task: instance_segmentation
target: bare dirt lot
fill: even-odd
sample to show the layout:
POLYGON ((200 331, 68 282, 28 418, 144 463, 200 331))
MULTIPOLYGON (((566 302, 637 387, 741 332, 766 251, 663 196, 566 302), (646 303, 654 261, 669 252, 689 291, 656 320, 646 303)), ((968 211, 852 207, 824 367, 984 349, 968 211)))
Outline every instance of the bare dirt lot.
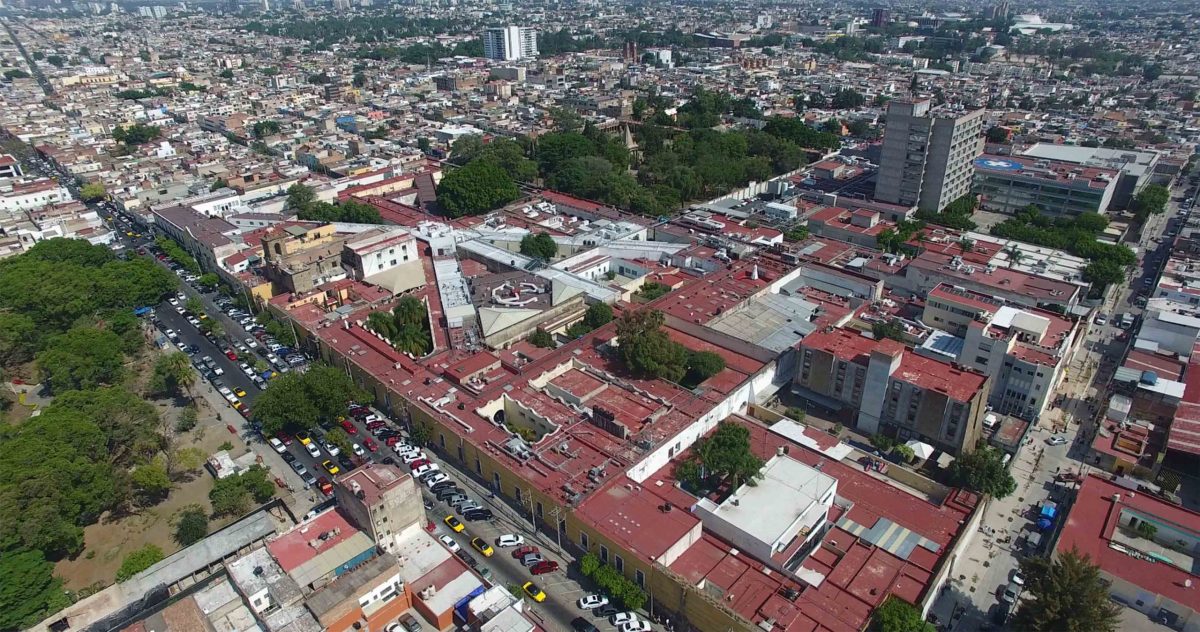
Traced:
MULTIPOLYGON (((85 528, 85 548, 76 558, 64 560, 55 565, 55 573, 64 579, 66 589, 75 590, 111 584, 125 556, 146 544, 158 545, 167 556, 177 551, 181 547, 172 539, 174 518, 179 511, 191 504, 198 504, 209 510, 208 494, 213 485, 213 477, 206 471, 201 469, 184 476, 164 502, 140 510, 134 514, 112 519, 107 515, 98 523, 85 528)), ((218 451, 221 445, 227 442, 233 444, 232 454, 235 458, 247 452, 247 447, 239 437, 228 432, 208 409, 202 409, 199 424, 195 430, 186 434, 180 441, 180 448, 194 447, 201 450, 206 456, 218 451)), ((180 410, 159 402, 160 414, 174 418, 180 410)), ((231 518, 210 521, 209 530, 214 531, 231 522, 231 518)))

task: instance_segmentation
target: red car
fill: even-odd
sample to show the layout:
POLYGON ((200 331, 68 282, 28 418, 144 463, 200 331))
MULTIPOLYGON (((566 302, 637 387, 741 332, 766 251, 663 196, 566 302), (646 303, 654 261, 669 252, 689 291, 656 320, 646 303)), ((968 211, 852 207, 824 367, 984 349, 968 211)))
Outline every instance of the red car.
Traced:
POLYGON ((333 491, 333 487, 330 481, 325 477, 323 476, 317 479, 317 484, 322 493, 328 496, 332 495, 333 491))
POLYGON ((403 438, 397 435, 395 436, 391 436, 386 438, 385 443, 387 447, 392 447, 403 438))
POLYGON ((293 438, 289 435, 285 433, 280 432, 274 436, 281 441, 285 446, 289 446, 293 443, 293 438))
POLYGON ((531 573, 536 576, 553 572, 559 570, 559 566, 557 562, 552 560, 544 560, 533 565, 530 569, 531 573))
POLYGON ((363 443, 364 447, 371 452, 375 452, 378 450, 378 446, 376 442, 372 439, 368 438, 363 443))
POLYGON ((427 459, 417 459, 417 460, 409 464, 411 469, 415 470, 421 466, 429 464, 431 462, 427 459))
POLYGON ((237 361, 238 357, 233 349, 229 349, 224 352, 229 359, 233 361, 237 361))
POLYGON ((512 551, 512 558, 520 560, 526 555, 536 553, 541 553, 538 547, 530 545, 526 545, 518 547, 512 551))
POLYGON ((350 414, 355 417, 364 417, 367 415, 371 414, 371 409, 361 406, 355 406, 350 409, 350 414))
POLYGON ((386 423, 382 421, 374 421, 366 424, 367 430, 374 430, 378 428, 382 427, 386 425, 386 423))
POLYGON ((351 421, 347 420, 342 420, 341 424, 343 428, 348 434, 353 435, 357 434, 357 429, 355 425, 351 421))

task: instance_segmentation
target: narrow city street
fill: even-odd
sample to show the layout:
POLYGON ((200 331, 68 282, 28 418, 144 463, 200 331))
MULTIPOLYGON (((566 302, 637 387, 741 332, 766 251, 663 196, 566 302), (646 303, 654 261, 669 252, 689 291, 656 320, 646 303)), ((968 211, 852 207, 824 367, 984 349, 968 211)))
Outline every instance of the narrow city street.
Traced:
MULTIPOLYGON (((1062 403, 1053 406, 1031 427, 1027 440, 1009 466, 1018 488, 1009 498, 988 500, 980 529, 968 547, 965 559, 958 560, 948 583, 930 611, 947 629, 964 631, 1003 628, 992 618, 1000 602, 1000 595, 1024 556, 1046 554, 1047 539, 1054 533, 1041 534, 1042 542, 1037 548, 1027 544, 1036 531, 1037 508, 1043 500, 1069 505, 1074 485, 1069 482, 1056 482, 1057 474, 1070 472, 1086 475, 1089 467, 1083 462, 1104 411, 1109 381, 1132 338, 1132 331, 1118 327, 1119 313, 1128 312, 1138 318, 1142 313, 1137 298, 1148 295, 1160 271, 1171 241, 1162 237, 1177 224, 1178 202, 1173 199, 1164 215, 1149 218, 1138 240, 1128 244, 1139 249, 1139 264, 1129 273, 1129 284, 1112 289, 1096 313, 1105 314, 1105 324, 1084 323, 1086 334, 1058 391, 1062 403), (1059 445, 1050 444, 1051 437, 1061 437, 1067 441, 1059 445)), ((1123 617, 1128 626, 1121 629, 1168 630, 1135 611, 1126 610, 1123 617)))

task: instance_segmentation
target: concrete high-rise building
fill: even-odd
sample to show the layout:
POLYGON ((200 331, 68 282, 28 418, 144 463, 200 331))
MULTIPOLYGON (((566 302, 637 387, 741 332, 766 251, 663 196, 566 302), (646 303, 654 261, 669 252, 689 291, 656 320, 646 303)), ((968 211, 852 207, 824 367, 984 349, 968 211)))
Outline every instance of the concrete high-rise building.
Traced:
POLYGON ((490 59, 502 61, 510 61, 538 57, 536 29, 509 25, 504 27, 490 28, 486 30, 483 37, 484 49, 484 56, 490 59))
POLYGON ((871 26, 874 28, 882 28, 890 22, 890 10, 885 8, 875 8, 872 15, 871 26))
POLYGON ((875 199, 895 204, 918 207, 923 210, 939 211, 971 190, 973 173, 973 160, 981 154, 983 146, 982 130, 984 109, 970 111, 948 107, 934 108, 928 98, 891 100, 888 105, 887 119, 875 192, 875 199))

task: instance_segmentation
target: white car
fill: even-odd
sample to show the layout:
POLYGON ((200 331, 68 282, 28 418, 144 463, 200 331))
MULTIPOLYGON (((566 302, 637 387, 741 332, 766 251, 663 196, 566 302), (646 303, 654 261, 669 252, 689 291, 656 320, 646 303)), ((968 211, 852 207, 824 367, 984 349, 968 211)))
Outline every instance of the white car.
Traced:
POLYGON ((436 470, 440 470, 440 468, 437 464, 433 463, 429 463, 412 470, 412 476, 416 478, 421 476, 425 474, 436 470))
POLYGON ((286 446, 278 439, 274 437, 270 437, 268 441, 273 450, 281 454, 286 452, 286 446))
POLYGON ((174 298, 170 298, 168 302, 169 302, 169 304, 173 306, 177 306, 179 303, 178 299, 174 298))
POLYGON ((431 487, 436 484, 443 481, 448 480, 449 477, 443 473, 439 472, 425 480, 426 487, 431 487))
POLYGON ((1057 435, 1055 436, 1049 437, 1046 441, 1049 445, 1054 446, 1066 444, 1068 442, 1066 438, 1057 435))
POLYGON ((590 594, 578 600, 578 607, 585 610, 590 610, 608 604, 609 600, 604 596, 596 594, 590 594))
POLYGON ((652 628, 650 623, 642 620, 634 620, 624 623, 618 627, 618 632, 651 632, 652 628))
POLYGON ((245 344, 248 348, 253 349, 259 347, 257 342, 253 337, 249 337, 245 339, 245 344))
POLYGON ((340 454, 340 449, 335 445, 331 443, 327 442, 323 442, 322 446, 331 456, 336 457, 340 454))
POLYGON ((361 457, 365 455, 365 450, 359 444, 355 443, 352 446, 352 450, 356 456, 361 457))
POLYGON ((406 464, 410 464, 422 459, 426 459, 426 455, 422 452, 419 451, 414 453, 407 453, 399 458, 406 464))
POLYGON ((309 454, 314 458, 319 458, 321 454, 321 451, 316 442, 310 442, 305 446, 309 454))
POLYGON ((525 541, 522 535, 516 534, 502 534, 497 538, 496 543, 497 546, 503 548, 518 546, 523 545, 525 541))
POLYGON ((448 535, 443 535, 438 538, 452 553, 456 553, 461 550, 460 545, 448 535))
POLYGON ((1094 320, 1095 324, 1102 326, 1107 324, 1107 319, 1106 315, 1102 314, 1097 314, 1094 320))
POLYGON ((631 612, 618 612, 618 613, 611 615, 609 619, 610 623, 614 626, 619 626, 631 622, 638 621, 637 617, 631 612))

